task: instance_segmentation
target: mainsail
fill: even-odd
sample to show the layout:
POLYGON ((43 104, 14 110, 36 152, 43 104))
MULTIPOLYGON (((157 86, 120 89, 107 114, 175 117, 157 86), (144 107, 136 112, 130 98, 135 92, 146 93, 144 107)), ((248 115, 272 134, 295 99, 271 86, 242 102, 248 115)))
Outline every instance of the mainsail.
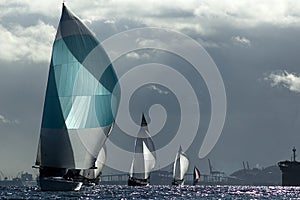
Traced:
POLYGON ((118 106, 119 98, 119 88, 117 84, 117 78, 111 63, 106 53, 90 30, 71 12, 63 5, 62 13, 52 50, 52 54, 45 98, 37 159, 35 164, 44 168, 79 169, 88 169, 94 167, 95 162, 100 151, 111 129, 118 106))
POLYGON ((149 178, 151 170, 154 168, 155 164, 155 150, 153 142, 150 135, 149 134, 146 121, 144 115, 142 117, 141 128, 139 132, 135 141, 134 157, 131 165, 130 172, 130 177, 132 177, 136 179, 139 179, 144 180, 149 178))
POLYGON ((179 150, 176 156, 173 168, 173 176, 174 180, 183 180, 184 178, 184 176, 188 169, 189 161, 187 157, 183 151, 182 150, 181 145, 179 149, 179 150))

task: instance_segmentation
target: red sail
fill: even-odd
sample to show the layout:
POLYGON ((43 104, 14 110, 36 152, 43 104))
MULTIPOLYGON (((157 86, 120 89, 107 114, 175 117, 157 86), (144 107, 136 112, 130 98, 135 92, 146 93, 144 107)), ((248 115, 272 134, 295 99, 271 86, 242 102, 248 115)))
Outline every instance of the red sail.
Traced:
POLYGON ((198 167, 194 167, 194 171, 193 175, 194 179, 194 184, 198 182, 200 178, 200 171, 196 168, 198 167))

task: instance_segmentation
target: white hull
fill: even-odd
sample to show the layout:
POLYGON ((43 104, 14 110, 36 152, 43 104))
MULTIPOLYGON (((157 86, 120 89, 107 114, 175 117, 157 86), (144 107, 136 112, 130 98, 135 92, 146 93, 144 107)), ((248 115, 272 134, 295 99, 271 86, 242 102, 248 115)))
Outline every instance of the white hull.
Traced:
POLYGON ((46 177, 44 178, 39 178, 38 181, 38 185, 39 185, 41 190, 44 191, 76 191, 80 190, 81 186, 82 186, 82 182, 78 182, 66 180, 60 177, 46 177))

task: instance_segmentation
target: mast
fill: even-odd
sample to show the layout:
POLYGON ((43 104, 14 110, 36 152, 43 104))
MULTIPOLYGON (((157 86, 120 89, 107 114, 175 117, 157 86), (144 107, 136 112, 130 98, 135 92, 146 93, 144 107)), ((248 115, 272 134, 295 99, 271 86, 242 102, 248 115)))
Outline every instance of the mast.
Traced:
POLYGON ((294 146, 292 150, 293 152, 293 160, 291 161, 296 162, 296 148, 294 146))
POLYGON ((150 135, 148 131, 147 122, 145 118, 144 114, 142 114, 141 125, 141 127, 137 135, 137 137, 135 141, 134 154, 133 160, 130 169, 130 177, 133 177, 139 179, 148 179, 150 175, 151 170, 154 168, 155 164, 155 148, 152 140, 150 135))
MULTIPOLYGON (((212 166, 210 160, 211 159, 208 159, 208 161, 210 173, 211 175, 213 172, 212 166)), ((243 164, 244 165, 244 161, 243 164)), ((246 167, 244 167, 244 168, 245 168, 246 167)))

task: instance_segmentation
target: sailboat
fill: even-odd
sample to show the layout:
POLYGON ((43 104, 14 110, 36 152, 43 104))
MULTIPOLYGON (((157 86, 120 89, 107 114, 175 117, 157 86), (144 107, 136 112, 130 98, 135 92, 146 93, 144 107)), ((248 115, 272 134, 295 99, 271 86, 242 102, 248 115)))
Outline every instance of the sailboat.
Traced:
POLYGON ((100 180, 101 171, 104 165, 106 158, 106 151, 105 144, 101 149, 99 153, 96 161, 95 162, 95 167, 96 168, 88 169, 81 170, 80 174, 82 178, 83 184, 88 185, 98 185, 100 180))
POLYGON ((82 183, 79 178, 81 170, 90 169, 95 169, 95 162, 102 147, 110 133, 119 102, 119 87, 117 84, 117 78, 108 56, 90 30, 63 3, 61 17, 53 46, 44 105, 38 149, 36 162, 34 167, 39 168, 39 173, 38 182, 41 190, 67 191, 80 189, 82 183))
POLYGON ((130 169, 128 182, 128 186, 145 186, 149 185, 150 173, 154 167, 155 165, 155 156, 155 150, 153 142, 150 135, 149 134, 146 120, 143 113, 142 117, 141 126, 141 127, 136 139, 135 142, 134 154, 130 169))
POLYGON ((200 172, 196 166, 194 167, 193 178, 193 185, 196 185, 198 182, 200 178, 200 172))
POLYGON ((182 150, 181 145, 179 149, 179 150, 175 158, 175 160, 173 168, 173 178, 172 185, 177 185, 175 186, 183 185, 184 183, 184 176, 188 169, 189 163, 189 161, 186 155, 182 150))

